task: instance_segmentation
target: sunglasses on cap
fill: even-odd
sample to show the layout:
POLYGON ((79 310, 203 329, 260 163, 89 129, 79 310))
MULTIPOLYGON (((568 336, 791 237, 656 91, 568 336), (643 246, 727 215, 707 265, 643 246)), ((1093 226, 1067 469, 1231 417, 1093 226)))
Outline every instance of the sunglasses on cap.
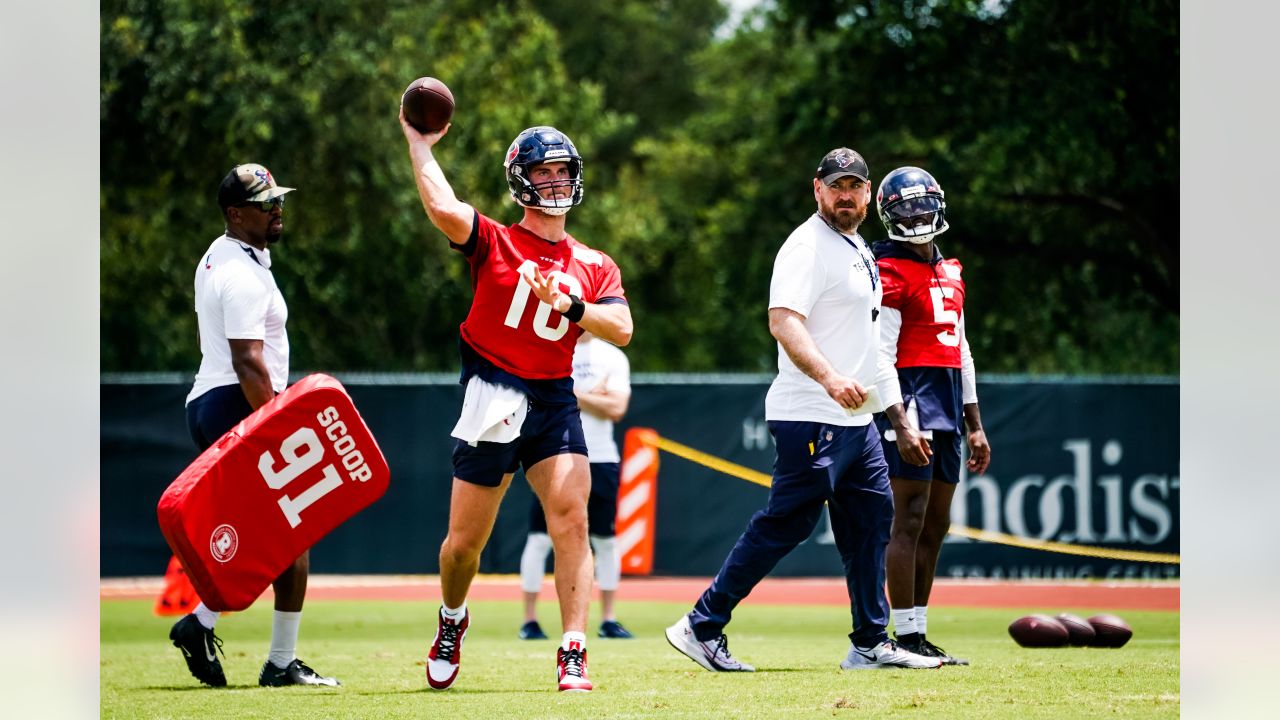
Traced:
POLYGON ((279 207, 282 211, 285 201, 285 196, 281 195, 271 199, 260 201, 255 201, 239 203, 234 207, 253 207, 265 213, 269 213, 275 207, 279 207))

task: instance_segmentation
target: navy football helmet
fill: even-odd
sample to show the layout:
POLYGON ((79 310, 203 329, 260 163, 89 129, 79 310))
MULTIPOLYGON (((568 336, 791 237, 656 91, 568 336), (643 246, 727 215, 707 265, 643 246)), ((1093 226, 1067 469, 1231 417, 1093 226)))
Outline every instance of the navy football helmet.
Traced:
POLYGON ((551 126, 535 126, 525 130, 518 135, 509 147, 504 164, 511 196, 521 206, 538 209, 550 215, 562 215, 582 201, 583 195, 582 159, 568 136, 551 126), (568 162, 569 179, 534 185, 529 174, 533 166, 549 162, 568 162), (570 197, 548 199, 541 196, 538 191, 557 186, 571 188, 570 197))
POLYGON ((876 199, 878 214, 892 240, 924 245, 949 228, 945 215, 944 191, 931 174, 919 168, 907 166, 896 169, 885 176, 879 187, 876 199))

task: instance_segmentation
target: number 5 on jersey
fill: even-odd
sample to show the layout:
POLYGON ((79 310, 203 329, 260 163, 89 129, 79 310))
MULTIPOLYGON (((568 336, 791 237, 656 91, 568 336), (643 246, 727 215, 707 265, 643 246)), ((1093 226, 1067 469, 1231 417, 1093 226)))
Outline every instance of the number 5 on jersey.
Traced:
MULTIPOLYGON (((533 319, 533 331, 538 337, 554 342, 563 338, 569 328, 569 320, 561 315, 555 328, 550 326, 552 308, 548 303, 540 301, 533 319)), ((512 328, 518 328, 528 302, 532 294, 532 287, 523 279, 517 283, 508 311, 503 323, 512 328)), ((577 278, 557 270, 552 270, 546 275, 554 283, 560 283, 567 287, 568 294, 582 296, 581 283, 577 278)), ((525 260, 516 271, 522 277, 531 276, 533 271, 537 266, 533 260, 525 260)))
POLYGON ((930 292, 934 313, 934 323, 951 325, 951 331, 944 331, 937 333, 936 337, 942 345, 950 347, 957 347, 960 343, 958 335, 955 331, 959 319, 957 311, 945 309, 944 299, 953 297, 956 289, 949 287, 930 287, 930 292))

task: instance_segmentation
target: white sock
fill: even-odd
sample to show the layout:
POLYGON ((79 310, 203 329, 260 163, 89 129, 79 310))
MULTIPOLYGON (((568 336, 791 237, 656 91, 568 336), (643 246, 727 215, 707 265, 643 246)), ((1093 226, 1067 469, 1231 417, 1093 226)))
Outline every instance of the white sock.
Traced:
POLYGON ((548 533, 529 533, 521 556, 520 567, 521 586, 523 591, 537 594, 540 590, 544 579, 547 557, 552 548, 552 543, 548 533))
POLYGON ((275 610, 273 616, 272 637, 269 655, 269 661, 278 668, 286 668, 296 657, 296 647, 302 613, 275 610))
POLYGON ((595 552, 595 571, 597 583, 602 591, 616 591, 620 584, 621 571, 620 562, 620 556, 617 550, 616 536, 607 536, 590 535, 590 542, 595 552))
POLYGON ((562 643, 562 649, 567 650, 570 648, 570 643, 574 641, 578 642, 580 648, 585 649, 586 639, 585 633, 572 631, 564 633, 562 643))
POLYGON ((441 609, 443 615, 447 618, 456 622, 461 622, 466 615, 466 603, 465 600, 459 608, 450 608, 442 604, 441 609))
POLYGON ((918 626, 914 608, 902 608, 904 609, 892 608, 891 612, 895 628, 895 634, 899 637, 918 632, 918 626))
POLYGON ((211 610, 201 601, 193 611, 193 613, 197 618, 201 625, 207 629, 213 630, 220 613, 211 610))
POLYGON ((914 608, 917 631, 922 635, 926 634, 927 624, 927 606, 917 606, 914 608))

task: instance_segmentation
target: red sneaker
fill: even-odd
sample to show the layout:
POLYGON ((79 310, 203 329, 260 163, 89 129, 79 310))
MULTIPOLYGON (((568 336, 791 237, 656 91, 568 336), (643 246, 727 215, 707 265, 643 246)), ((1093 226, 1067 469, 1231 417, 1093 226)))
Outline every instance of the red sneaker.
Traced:
POLYGON ((559 648, 557 655, 559 691, 588 692, 592 690, 593 686, 587 675, 587 661, 586 650, 579 641, 571 640, 569 644, 569 649, 559 648))
POLYGON ((469 610, 460 622, 446 618, 441 610, 438 615, 438 630, 428 656, 426 670, 427 680, 430 687, 439 690, 449 689, 456 680, 459 670, 462 643, 469 627, 469 610))

